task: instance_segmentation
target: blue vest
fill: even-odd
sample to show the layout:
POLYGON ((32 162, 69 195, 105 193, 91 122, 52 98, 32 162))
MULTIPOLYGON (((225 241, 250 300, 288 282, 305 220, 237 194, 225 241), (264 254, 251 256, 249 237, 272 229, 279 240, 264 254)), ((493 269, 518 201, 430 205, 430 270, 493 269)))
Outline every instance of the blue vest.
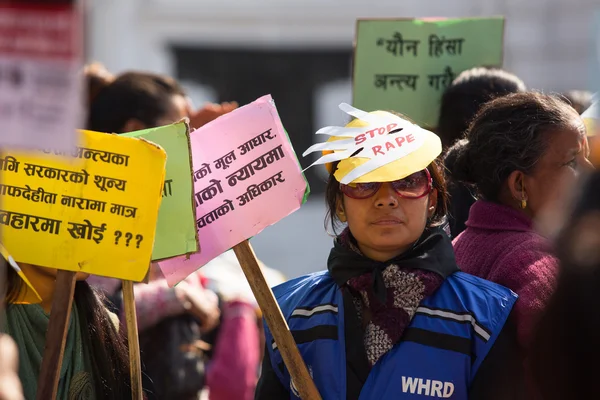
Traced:
MULTIPOLYGON (((504 287, 458 271, 447 278, 435 293, 420 304, 409 326, 405 329, 402 339, 374 365, 361 391, 360 400, 446 398, 467 400, 469 389, 477 371, 503 327, 517 298, 516 294, 504 287)), ((325 271, 295 279, 278 286, 273 290, 304 360, 321 395, 324 400, 346 400, 346 367, 343 294, 329 274, 325 271)), ((289 388, 291 400, 299 398, 269 329, 265 326, 268 349, 273 368, 284 387, 289 388)))

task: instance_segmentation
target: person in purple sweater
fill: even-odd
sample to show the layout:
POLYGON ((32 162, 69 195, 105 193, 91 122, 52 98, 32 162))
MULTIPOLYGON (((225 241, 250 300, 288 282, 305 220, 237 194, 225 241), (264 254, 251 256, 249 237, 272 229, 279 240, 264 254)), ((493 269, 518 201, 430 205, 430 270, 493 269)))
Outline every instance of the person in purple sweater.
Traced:
POLYGON ((492 101, 484 105, 471 124, 464 138, 450 149, 446 158, 452 161, 448 166, 453 179, 471 185, 478 193, 478 201, 471 207, 465 231, 453 241, 457 263, 463 271, 500 284, 514 290, 519 296, 511 317, 516 330, 516 337, 524 359, 528 356, 534 326, 554 290, 557 271, 557 260, 547 239, 533 229, 535 219, 568 195, 581 170, 589 167, 587 143, 583 121, 574 109, 558 98, 534 92, 512 94, 492 101))

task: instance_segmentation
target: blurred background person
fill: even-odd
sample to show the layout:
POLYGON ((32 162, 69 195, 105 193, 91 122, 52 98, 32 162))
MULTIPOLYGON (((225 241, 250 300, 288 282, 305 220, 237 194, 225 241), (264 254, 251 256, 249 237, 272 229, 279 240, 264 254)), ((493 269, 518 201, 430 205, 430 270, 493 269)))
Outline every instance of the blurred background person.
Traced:
MULTIPOLYGON (((480 67, 476 67, 462 72, 445 91, 442 97, 437 132, 442 141, 445 150, 464 136, 469 125, 481 107, 490 100, 512 93, 524 92, 526 88, 524 83, 516 76, 504 70, 480 67)), ((452 179, 451 171, 449 168, 448 184, 450 199, 449 209, 447 218, 450 226, 451 237, 456 238, 465 228, 465 223, 468 217, 470 207, 476 200, 473 192, 465 185, 452 179)), ((453 159, 448 159, 447 163, 452 165, 453 159)))
MULTIPOLYGON (((252 397, 257 378, 260 340, 255 307, 250 302, 232 297, 220 305, 214 293, 205 287, 207 283, 200 270, 173 288, 168 286, 157 264, 153 263, 151 269, 151 283, 134 285, 139 332, 145 371, 152 382, 149 398, 168 399, 196 399, 205 385, 209 388, 210 399, 248 399, 252 397)), ((160 75, 141 72, 127 72, 105 82, 106 86, 98 90, 90 105, 87 128, 96 131, 121 133, 169 124, 186 117, 204 123, 235 108, 235 103, 209 108, 209 113, 194 113, 184 91, 175 80, 160 75)), ((91 277, 90 282, 102 288, 116 304, 122 320, 124 315, 120 302, 120 281, 107 278, 91 277)))
POLYGON ((448 151, 454 162, 450 167, 454 179, 474 187, 480 198, 471 208, 465 231, 454 240, 454 248, 458 265, 465 271, 508 287, 520 295, 511 318, 523 360, 528 356, 532 342, 533 328, 554 290, 557 271, 557 261, 549 240, 533 230, 534 220, 558 199, 566 195, 581 171, 589 168, 588 153, 583 122, 575 110, 557 97, 531 92, 507 95, 485 104, 470 126, 465 139, 458 142, 448 151))
POLYGON ((228 102, 220 104, 207 104, 202 109, 194 110, 190 100, 181 86, 172 78, 151 73, 143 72, 127 72, 111 79, 107 71, 103 71, 101 67, 96 64, 87 68, 88 87, 90 91, 90 110, 88 116, 87 126, 101 132, 118 133, 130 132, 167 124, 185 117, 189 118, 191 130, 198 128, 220 116, 237 108, 237 102, 228 102))
POLYGON ((560 262, 560 266, 557 287, 536 329, 532 343, 531 358, 532 373, 543 400, 582 399, 591 399, 600 398, 600 386, 595 383, 600 372, 600 347, 597 343, 597 336, 600 329, 600 319, 598 312, 600 301, 598 294, 600 290, 600 208, 600 172, 594 172, 579 192, 574 208, 561 211, 566 215, 566 224, 556 241, 556 249, 560 262))

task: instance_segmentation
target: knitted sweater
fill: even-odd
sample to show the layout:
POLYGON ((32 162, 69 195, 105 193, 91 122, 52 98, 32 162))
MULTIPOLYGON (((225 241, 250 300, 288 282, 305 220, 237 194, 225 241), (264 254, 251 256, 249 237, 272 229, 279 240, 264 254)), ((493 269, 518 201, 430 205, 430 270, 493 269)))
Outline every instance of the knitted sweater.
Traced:
POLYGON ((511 315, 517 328, 518 342, 525 352, 529 348, 532 332, 536 321, 554 290, 559 261, 551 253, 549 242, 533 230, 531 219, 523 213, 506 206, 482 200, 478 200, 470 209, 469 219, 466 223, 467 229, 453 241, 457 264, 463 271, 508 287, 520 296, 511 315))

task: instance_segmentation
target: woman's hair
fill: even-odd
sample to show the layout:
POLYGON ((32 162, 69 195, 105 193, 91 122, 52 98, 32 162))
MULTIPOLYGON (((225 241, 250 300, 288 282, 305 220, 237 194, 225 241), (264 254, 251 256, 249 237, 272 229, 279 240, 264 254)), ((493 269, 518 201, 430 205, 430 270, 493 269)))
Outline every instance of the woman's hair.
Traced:
POLYGON ((115 78, 101 63, 94 62, 89 64, 84 67, 84 74, 87 86, 88 103, 88 109, 93 100, 103 88, 109 85, 115 78))
MULTIPOLYGON (((75 288, 74 303, 76 305, 82 333, 83 345, 91 357, 91 366, 93 370, 93 379, 95 398, 99 400, 119 400, 131 398, 130 374, 128 352, 123 332, 118 332, 103 304, 103 295, 94 289, 86 281, 78 281, 75 288)), ((23 281, 12 268, 8 267, 7 292, 7 300, 10 308, 10 302, 16 300, 23 285, 23 281)))
POLYGON ((586 183, 567 225, 558 237, 556 250, 560 265, 557 287, 536 328, 530 356, 532 376, 543 399, 551 400, 600 398, 600 387, 593 383, 598 379, 600 350, 597 338, 600 331, 600 295, 600 232, 600 172, 595 172, 586 183))
MULTIPOLYGON (((427 227, 439 226, 442 223, 447 212, 448 202, 448 195, 444 173, 439 161, 434 160, 427 168, 432 178, 433 184, 433 188, 437 190, 437 205, 434 215, 428 221, 427 227)), ((343 224, 339 219, 336 212, 338 201, 342 199, 343 195, 340 188, 340 184, 334 176, 334 172, 337 168, 339 162, 332 163, 332 171, 329 175, 326 188, 325 196, 327 209, 325 219, 325 228, 329 233, 329 226, 331 226, 332 234, 338 236, 338 230, 343 224)))
POLYGON ((121 133, 128 120, 135 119, 150 127, 159 126, 160 120, 166 117, 174 111, 173 96, 178 95, 185 96, 185 92, 174 79, 156 74, 141 72, 128 72, 118 76, 114 81, 106 81, 104 86, 96 89, 95 95, 90 102, 87 129, 103 132, 116 133, 121 133))
POLYGON ((441 139, 444 148, 451 146, 464 134, 475 115, 484 104, 491 100, 511 93, 524 92, 526 88, 522 80, 505 70, 477 67, 462 72, 445 91, 442 97, 437 132, 441 139))
POLYGON ((533 92, 511 94, 493 100, 482 107, 469 127, 464 138, 449 149, 444 161, 452 180, 476 187, 479 196, 491 201, 497 201, 503 184, 512 172, 517 170, 529 175, 547 149, 550 135, 563 129, 573 129, 578 115, 572 107, 556 97, 533 92))

